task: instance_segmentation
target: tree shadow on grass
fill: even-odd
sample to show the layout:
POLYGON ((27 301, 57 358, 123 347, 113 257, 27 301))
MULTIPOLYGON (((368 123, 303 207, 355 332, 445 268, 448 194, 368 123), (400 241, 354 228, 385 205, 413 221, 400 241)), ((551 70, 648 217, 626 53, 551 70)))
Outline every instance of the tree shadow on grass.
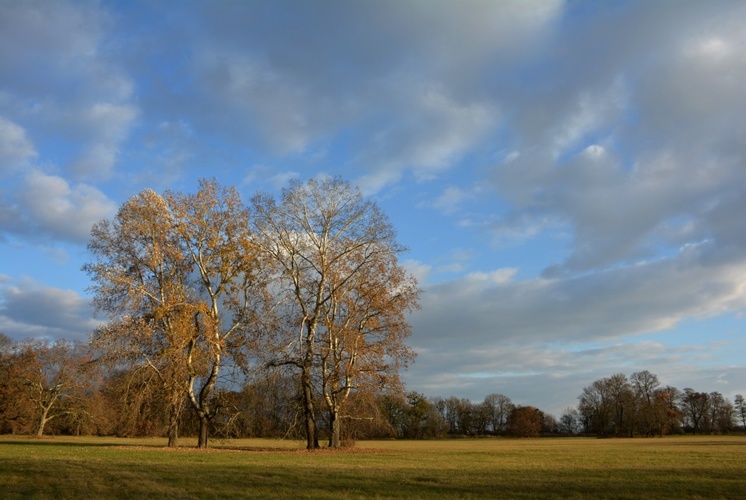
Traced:
MULTIPOLYGON (((117 443, 105 441, 98 442, 92 441, 77 441, 59 440, 54 437, 46 436, 39 438, 32 437, 10 438, 6 438, 0 437, 0 446, 37 446, 41 447, 45 446, 50 447, 127 447, 134 446, 134 444, 122 443, 117 443)), ((138 444, 137 446, 156 449, 166 447, 163 445, 155 443, 151 444, 138 444)))
POLYGON ((190 445, 181 445, 177 447, 168 447, 165 442, 161 443, 156 442, 152 443, 144 442, 135 439, 131 442, 127 442, 125 437, 119 441, 103 439, 97 442, 95 438, 78 440, 67 437, 60 439, 53 436, 36 437, 30 436, 0 436, 0 446, 60 447, 103 448, 112 448, 138 450, 160 450, 172 452, 186 452, 191 451, 208 453, 231 452, 270 452, 274 453, 283 452, 287 453, 308 452, 303 448, 292 448, 280 446, 275 447, 264 445, 240 445, 220 444, 205 448, 200 448, 190 445))

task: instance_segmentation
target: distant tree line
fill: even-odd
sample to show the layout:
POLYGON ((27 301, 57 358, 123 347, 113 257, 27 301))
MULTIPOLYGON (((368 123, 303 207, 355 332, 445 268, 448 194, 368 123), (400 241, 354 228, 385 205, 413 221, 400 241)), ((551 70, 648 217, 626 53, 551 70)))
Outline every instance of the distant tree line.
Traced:
POLYGON ((428 438, 452 436, 481 436, 496 435, 522 437, 543 436, 570 436, 583 435, 605 437, 640 437, 687 433, 698 434, 726 434, 736 432, 746 432, 746 403, 742 395, 736 395, 732 403, 719 392, 698 392, 691 388, 680 390, 675 387, 661 385, 656 375, 646 370, 634 373, 629 377, 621 373, 597 380, 583 390, 579 397, 579 405, 564 410, 559 419, 532 406, 514 405, 509 397, 501 394, 490 394, 482 402, 476 403, 455 397, 444 398, 429 398, 417 393, 385 401, 384 412, 388 417, 395 435, 402 438, 428 438))
MULTIPOLYGON (((558 419, 532 406, 516 405, 504 394, 490 394, 480 403, 457 397, 441 398, 401 390, 355 391, 350 396, 340 437, 341 445, 360 439, 385 438, 423 439, 465 436, 513 436, 520 437, 589 435, 603 437, 641 437, 683 433, 720 434, 746 431, 746 403, 740 394, 731 402, 718 392, 703 392, 660 385, 656 376, 647 370, 629 375, 617 374, 597 380, 582 390, 577 407, 567 408, 558 419)), ((172 425, 172 406, 168 391, 154 370, 145 364, 120 368, 95 361, 90 345, 32 340, 14 342, 0 333, 0 433, 41 435, 46 434, 140 436, 167 436, 172 425)), ((221 438, 259 437, 305 439, 303 388, 291 369, 267 367, 242 378, 241 382, 219 385, 211 399, 216 415, 210 420, 211 434, 221 438)), ((199 415, 194 412, 178 412, 178 425, 184 435, 198 436, 200 431, 199 415)), ((328 413, 317 414, 318 437, 331 437, 331 420, 328 413)))

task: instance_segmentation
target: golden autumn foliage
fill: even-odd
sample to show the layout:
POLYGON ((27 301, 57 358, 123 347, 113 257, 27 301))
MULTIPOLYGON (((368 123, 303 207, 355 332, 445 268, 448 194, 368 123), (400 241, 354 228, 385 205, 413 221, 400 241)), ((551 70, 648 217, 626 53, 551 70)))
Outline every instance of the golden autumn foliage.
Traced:
POLYGON ((257 195, 253 200, 256 223, 257 239, 271 266, 276 300, 273 334, 265 341, 268 363, 275 366, 294 366, 298 371, 303 395, 305 428, 308 448, 318 448, 316 423, 317 403, 314 395, 321 395, 331 422, 331 446, 340 446, 340 418, 344 417, 344 405, 351 391, 365 391, 377 386, 398 384, 398 369, 414 356, 404 341, 410 333, 404 314, 416 306, 420 291, 414 278, 403 270, 397 259, 403 248, 396 241, 395 232, 387 218, 374 203, 364 199, 359 191, 339 178, 290 183, 279 202, 267 195, 257 195))
POLYGON ((224 188, 211 181, 202 181, 197 194, 166 193, 162 196, 146 189, 126 202, 112 221, 104 220, 94 225, 89 248, 97 260, 83 267, 93 280, 94 303, 98 311, 108 314, 110 322, 95 333, 93 340, 109 359, 144 362, 155 371, 169 394, 171 418, 169 437, 175 445, 180 410, 185 397, 200 419, 199 447, 207 446, 209 423, 216 413, 211 400, 229 346, 234 350, 237 361, 243 359, 240 350, 251 343, 252 323, 265 297, 257 254, 251 239, 248 212, 234 189, 224 188))

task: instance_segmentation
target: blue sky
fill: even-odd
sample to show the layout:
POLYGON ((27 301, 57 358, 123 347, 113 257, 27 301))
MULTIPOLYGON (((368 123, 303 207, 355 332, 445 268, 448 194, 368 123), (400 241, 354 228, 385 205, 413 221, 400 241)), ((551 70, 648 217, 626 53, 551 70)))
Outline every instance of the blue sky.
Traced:
POLYGON ((451 1, 102 2, 0 1, 0 330, 16 339, 40 336, 84 339, 95 325, 82 267, 91 224, 112 215, 127 198, 144 189, 194 191, 201 177, 236 186, 246 200, 257 191, 277 192, 291 179, 341 174, 384 208, 409 251, 402 260, 423 286, 422 308, 411 317, 417 360, 404 375, 409 388, 433 396, 457 396, 479 401, 494 391, 558 415, 596 378, 648 369, 666 384, 732 395, 746 392, 746 130, 746 4, 742 2, 451 1))

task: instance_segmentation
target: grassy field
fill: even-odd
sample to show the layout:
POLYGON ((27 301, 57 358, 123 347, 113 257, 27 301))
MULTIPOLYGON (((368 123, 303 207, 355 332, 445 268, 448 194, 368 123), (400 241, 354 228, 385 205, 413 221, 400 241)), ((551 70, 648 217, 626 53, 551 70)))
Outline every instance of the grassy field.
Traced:
POLYGON ((384 441, 358 442, 354 449, 306 452, 301 442, 262 440, 213 441, 209 451, 192 448, 167 449, 162 439, 71 438, 63 437, 36 439, 0 436, 0 498, 229 498, 394 498, 550 498, 742 498, 746 489, 746 437, 674 437, 659 439, 498 439, 423 441, 384 441))

